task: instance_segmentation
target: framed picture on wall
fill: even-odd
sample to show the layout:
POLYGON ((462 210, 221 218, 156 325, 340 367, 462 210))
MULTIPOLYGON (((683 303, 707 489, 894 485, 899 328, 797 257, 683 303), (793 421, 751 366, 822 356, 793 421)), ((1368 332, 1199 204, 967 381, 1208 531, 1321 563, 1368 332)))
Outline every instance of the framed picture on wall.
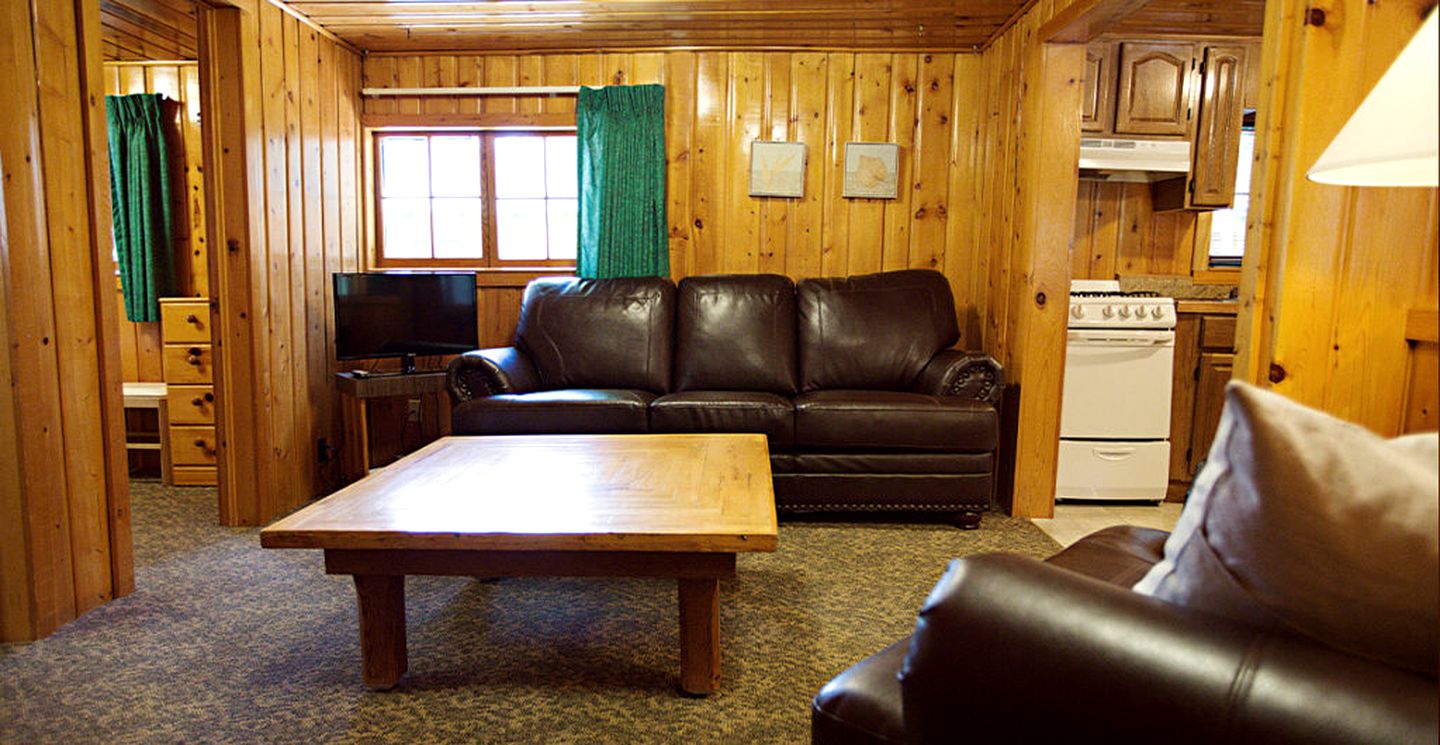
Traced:
POLYGON ((843 196, 851 198, 896 198, 898 186, 898 145, 893 143, 875 143, 851 142, 846 144, 843 196))
POLYGON ((806 147, 804 143, 763 141, 752 142, 749 196, 798 198, 803 196, 806 159, 806 147))

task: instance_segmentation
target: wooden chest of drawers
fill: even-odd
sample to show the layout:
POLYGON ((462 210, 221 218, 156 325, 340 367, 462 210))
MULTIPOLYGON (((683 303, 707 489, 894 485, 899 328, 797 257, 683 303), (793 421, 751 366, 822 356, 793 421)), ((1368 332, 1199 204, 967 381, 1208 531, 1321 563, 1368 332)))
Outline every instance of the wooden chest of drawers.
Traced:
POLYGON ((213 388, 211 334, 209 301, 205 298, 164 298, 160 300, 161 314, 162 369, 167 388, 171 482, 177 485, 213 485, 217 483, 216 472, 217 443, 214 422, 215 397, 213 388))

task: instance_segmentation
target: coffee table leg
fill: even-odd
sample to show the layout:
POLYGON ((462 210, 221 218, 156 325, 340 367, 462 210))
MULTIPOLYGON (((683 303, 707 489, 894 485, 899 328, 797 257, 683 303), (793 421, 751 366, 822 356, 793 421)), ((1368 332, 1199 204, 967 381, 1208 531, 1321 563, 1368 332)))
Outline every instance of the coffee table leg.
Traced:
POLYGON ((376 690, 386 690, 395 686, 407 668, 407 653, 404 600, 404 575, 354 575, 358 604, 362 670, 362 678, 367 686, 376 690))
POLYGON ((697 695, 705 695, 719 690, 720 672, 719 598, 719 580, 713 579, 678 579, 681 653, 681 687, 684 692, 697 695))

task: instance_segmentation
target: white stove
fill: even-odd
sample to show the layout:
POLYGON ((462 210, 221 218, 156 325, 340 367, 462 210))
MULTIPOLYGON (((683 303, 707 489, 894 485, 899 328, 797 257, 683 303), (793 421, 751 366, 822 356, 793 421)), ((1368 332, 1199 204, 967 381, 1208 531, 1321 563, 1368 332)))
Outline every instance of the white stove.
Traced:
POLYGON ((1122 293, 1117 281, 1074 281, 1071 292, 1061 419, 1061 442, 1056 497, 1062 500, 1163 500, 1168 486, 1169 450, 1168 436, 1174 348, 1175 300, 1148 293, 1122 293))
POLYGON ((1174 299, 1150 293, 1125 293, 1120 290, 1118 280, 1075 280, 1072 284, 1068 325, 1069 329, 1174 329, 1176 320, 1174 299))

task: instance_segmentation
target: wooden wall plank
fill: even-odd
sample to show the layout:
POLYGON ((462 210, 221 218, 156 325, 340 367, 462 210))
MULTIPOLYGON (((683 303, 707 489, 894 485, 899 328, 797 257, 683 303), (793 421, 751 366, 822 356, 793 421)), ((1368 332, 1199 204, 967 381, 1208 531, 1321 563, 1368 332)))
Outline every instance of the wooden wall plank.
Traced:
POLYGON ((825 201, 823 197, 830 185, 826 183, 827 172, 824 148, 828 143, 826 129, 828 111, 827 82, 829 75, 829 56, 823 53, 799 53, 787 56, 789 89, 785 93, 788 100, 789 140, 806 143, 805 187, 802 198, 787 201, 787 233, 782 260, 771 265, 775 271, 794 277, 821 276, 824 272, 822 239, 825 201))
POLYGON ((842 196, 845 145, 853 129, 853 102, 856 96, 856 56, 838 53, 827 55, 826 96, 826 126, 821 224, 821 276, 841 276, 849 273, 850 251, 853 224, 850 201, 842 196))
POLYGON ((1351 0, 1335 2, 1320 26, 1300 21, 1310 8, 1298 0, 1267 3, 1255 169, 1238 323, 1236 376, 1391 436, 1403 430, 1410 401, 1433 397, 1437 382, 1432 375, 1419 390, 1412 388, 1416 349, 1404 339, 1404 322, 1409 310, 1435 306, 1437 192, 1433 189, 1350 188, 1308 182, 1305 172, 1418 27, 1431 4, 1422 0, 1377 4, 1351 0))
MULTIPOLYGON (((891 92, 899 83, 892 78, 893 54, 858 54, 854 62, 854 92, 850 135, 841 145, 840 188, 836 194, 843 194, 844 146, 846 142, 887 142, 890 136, 892 101, 898 97, 891 92)), ((849 206, 848 224, 850 249, 845 274, 860 274, 881 271, 887 235, 886 224, 888 200, 868 199, 845 199, 849 206)), ((908 160, 909 154, 901 152, 901 161, 908 160)))
POLYGON ((748 195, 750 151, 752 142, 760 136, 764 86, 763 54, 757 53, 730 53, 727 100, 726 162, 723 168, 724 179, 726 240, 722 246, 720 266, 722 272, 755 273, 759 268, 760 241, 759 202, 748 195))
POLYGON ((5 107, 0 107, 0 151, 3 155, 3 198, 0 207, 0 340, 7 351, 0 363, 0 517, 0 642, 41 638, 80 614, 133 588, 120 389, 122 366, 111 293, 113 286, 103 103, 105 76, 101 66, 101 23, 97 7, 79 1, 40 4, 12 3, 0 7, 0 74, 13 88, 5 107))

